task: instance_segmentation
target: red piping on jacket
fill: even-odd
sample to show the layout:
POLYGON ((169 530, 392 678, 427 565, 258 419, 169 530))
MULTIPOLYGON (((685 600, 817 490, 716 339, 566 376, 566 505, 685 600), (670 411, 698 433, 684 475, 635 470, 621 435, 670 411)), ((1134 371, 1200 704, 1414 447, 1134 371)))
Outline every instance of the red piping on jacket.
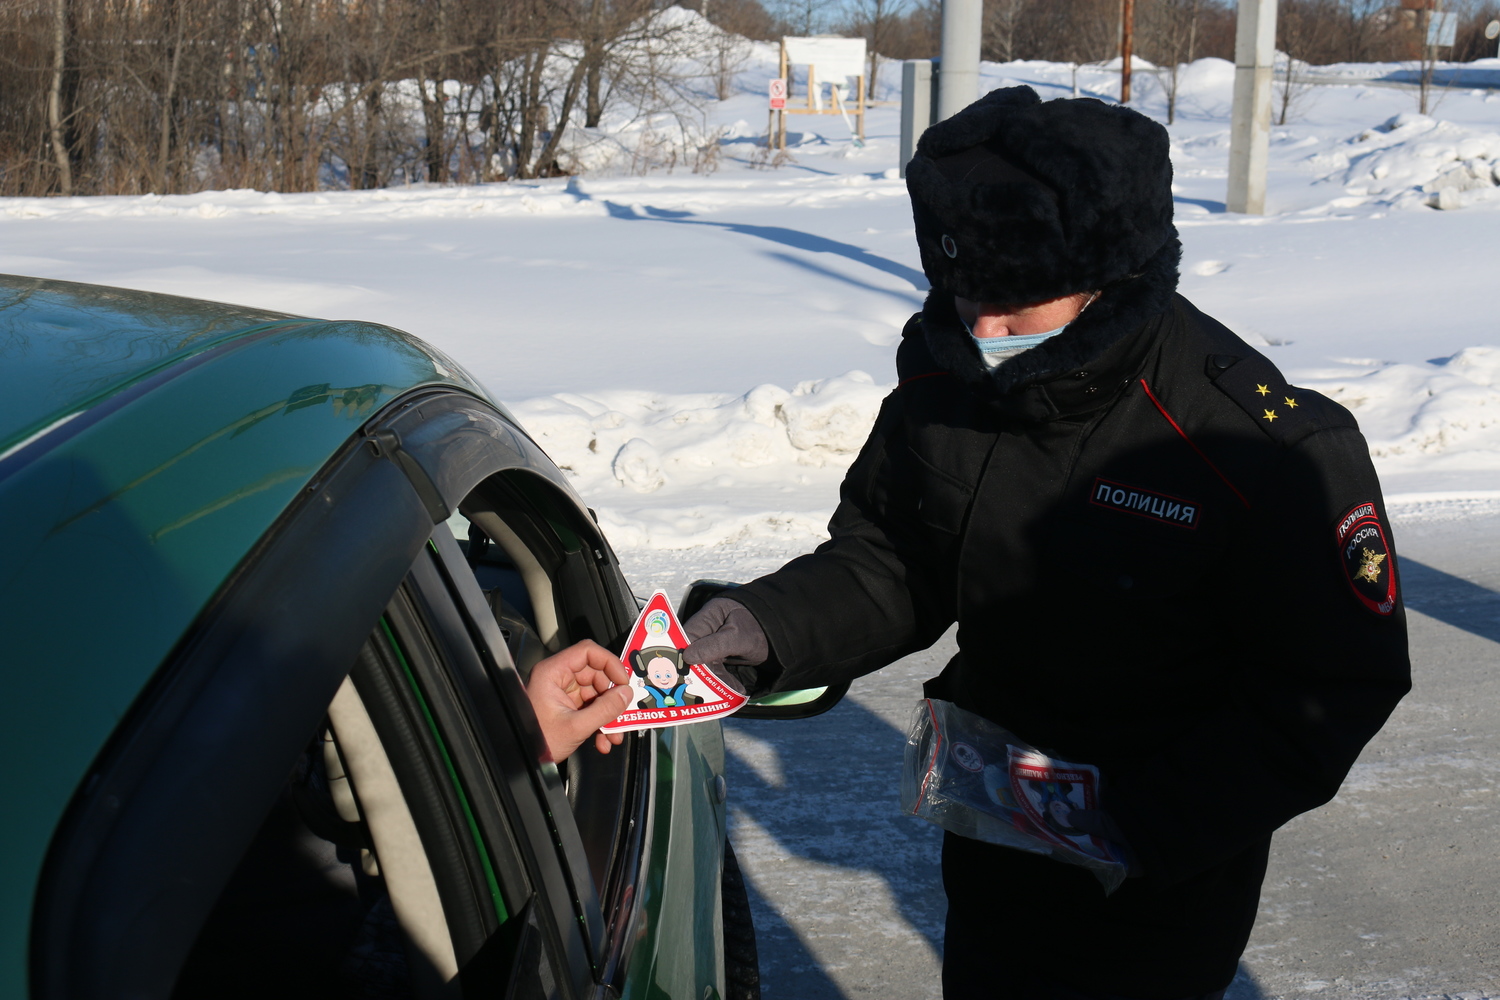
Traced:
POLYGON ((912 382, 931 377, 951 375, 951 372, 941 371, 937 371, 916 375, 900 381, 897 387, 898 390, 908 384, 912 382))
POLYGON ((1144 378, 1140 378, 1139 381, 1149 400, 1179 435, 1214 473, 1234 492, 1246 509, 1250 509, 1251 505, 1244 495, 1212 461, 1190 438, 1157 398, 1144 378))

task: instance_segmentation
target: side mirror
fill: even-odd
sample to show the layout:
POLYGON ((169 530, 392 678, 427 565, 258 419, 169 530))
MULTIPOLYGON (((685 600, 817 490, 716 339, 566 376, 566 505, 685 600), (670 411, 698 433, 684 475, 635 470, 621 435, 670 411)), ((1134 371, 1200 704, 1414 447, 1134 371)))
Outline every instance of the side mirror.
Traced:
MULTIPOLYGON (((849 689, 849 682, 844 682, 836 685, 809 689, 776 692, 753 699, 735 714, 735 718, 754 719, 800 719, 813 717, 831 709, 842 699, 849 689)), ((710 599, 738 587, 737 583, 725 581, 700 579, 691 583, 678 609, 678 619, 684 622, 704 606, 710 599)))

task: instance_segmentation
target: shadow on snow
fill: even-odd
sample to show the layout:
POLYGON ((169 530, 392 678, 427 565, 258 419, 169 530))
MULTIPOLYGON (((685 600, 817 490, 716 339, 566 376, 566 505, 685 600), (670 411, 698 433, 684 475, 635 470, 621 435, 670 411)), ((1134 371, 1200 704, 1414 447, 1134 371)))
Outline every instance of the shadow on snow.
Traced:
MULTIPOLYGON (((909 284, 915 291, 925 293, 929 286, 924 274, 919 270, 878 255, 858 246, 785 227, 686 218, 693 213, 645 206, 642 210, 647 214, 641 215, 631 206, 605 201, 605 207, 611 217, 625 221, 645 221, 669 224, 711 227, 764 240, 805 252, 838 256, 893 276, 909 284)), ((791 256, 778 254, 779 258, 814 271, 822 276, 831 276, 867 289, 896 296, 905 301, 921 302, 906 293, 867 284, 791 256)))

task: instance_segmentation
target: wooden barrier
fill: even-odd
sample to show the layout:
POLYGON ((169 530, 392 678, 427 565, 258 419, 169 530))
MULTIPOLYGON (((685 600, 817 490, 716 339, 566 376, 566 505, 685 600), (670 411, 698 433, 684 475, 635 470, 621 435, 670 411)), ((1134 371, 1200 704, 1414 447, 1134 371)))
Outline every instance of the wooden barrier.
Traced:
POLYGON ((866 78, 862 70, 856 77, 856 101, 852 106, 846 105, 840 93, 842 84, 830 83, 830 107, 823 107, 815 62, 806 61, 807 85, 802 105, 793 105, 794 90, 792 72, 797 52, 815 59, 820 51, 826 51, 834 67, 834 78, 845 80, 856 74, 839 74, 836 70, 855 65, 863 68, 865 48, 864 39, 822 38, 783 38, 780 48, 779 77, 784 83, 785 91, 784 108, 772 107, 769 113, 767 145, 782 150, 786 149, 786 116, 791 115, 841 115, 847 122, 852 112, 853 118, 852 130, 859 145, 863 143, 865 134, 866 78), (789 53, 788 41, 793 51, 789 53))

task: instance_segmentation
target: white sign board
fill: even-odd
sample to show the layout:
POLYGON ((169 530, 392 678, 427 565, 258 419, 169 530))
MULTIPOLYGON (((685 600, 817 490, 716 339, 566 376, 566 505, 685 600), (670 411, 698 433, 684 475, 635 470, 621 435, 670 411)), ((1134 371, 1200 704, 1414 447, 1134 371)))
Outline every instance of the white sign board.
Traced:
POLYGON ((784 37, 783 41, 789 62, 796 66, 813 65, 818 81, 835 82, 847 77, 856 77, 866 73, 866 41, 861 38, 819 37, 784 37))
POLYGON ((1434 12, 1429 15, 1429 23, 1427 37, 1427 46, 1434 46, 1451 47, 1455 45, 1458 20, 1457 12, 1434 12))

